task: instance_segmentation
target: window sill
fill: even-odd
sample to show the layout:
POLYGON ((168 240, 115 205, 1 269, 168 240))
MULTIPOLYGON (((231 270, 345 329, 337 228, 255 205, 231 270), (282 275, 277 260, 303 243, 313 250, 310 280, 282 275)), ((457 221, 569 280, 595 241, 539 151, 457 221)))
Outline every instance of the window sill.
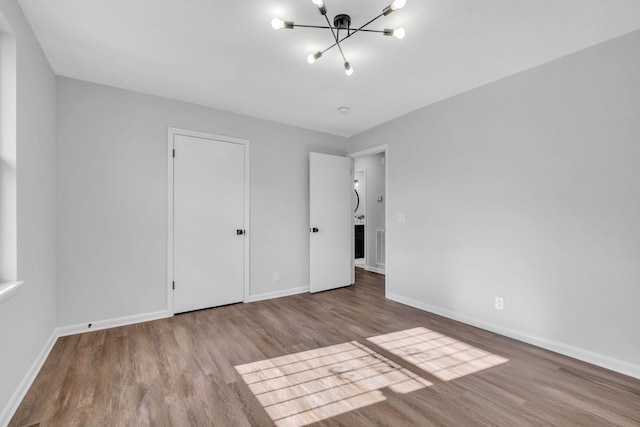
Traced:
POLYGON ((24 283, 23 281, 19 281, 15 282, 0 283, 0 305, 2 304, 16 294, 24 283))

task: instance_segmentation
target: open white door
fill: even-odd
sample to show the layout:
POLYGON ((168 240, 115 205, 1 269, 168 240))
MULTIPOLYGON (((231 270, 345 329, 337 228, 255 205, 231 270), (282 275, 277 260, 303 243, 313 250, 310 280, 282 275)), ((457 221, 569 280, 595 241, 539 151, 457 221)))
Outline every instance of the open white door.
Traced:
POLYGON ((315 153, 310 153, 310 292, 317 292, 352 285, 353 269, 353 219, 352 198, 353 190, 352 159, 344 157, 315 153))

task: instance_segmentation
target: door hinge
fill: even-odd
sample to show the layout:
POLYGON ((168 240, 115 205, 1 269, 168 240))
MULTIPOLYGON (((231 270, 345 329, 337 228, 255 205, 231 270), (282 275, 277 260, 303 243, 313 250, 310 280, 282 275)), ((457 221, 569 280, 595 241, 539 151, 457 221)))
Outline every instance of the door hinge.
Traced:
POLYGON ((172 289, 175 290, 175 281, 173 281, 172 284, 172 289))
POLYGON ((173 151, 173 158, 175 158, 175 153, 176 153, 174 148, 173 151))

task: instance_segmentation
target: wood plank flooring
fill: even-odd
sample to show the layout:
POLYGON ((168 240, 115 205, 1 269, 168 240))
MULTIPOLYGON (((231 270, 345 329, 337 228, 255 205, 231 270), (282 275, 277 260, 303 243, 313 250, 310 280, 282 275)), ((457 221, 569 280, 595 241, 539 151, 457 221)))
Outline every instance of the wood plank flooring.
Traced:
POLYGON ((640 426, 640 381, 507 338, 384 299, 384 277, 358 269, 355 286, 316 294, 304 294, 261 302, 234 305, 178 315, 168 319, 60 338, 9 425, 13 427, 35 426, 281 426, 290 425, 339 426, 640 426))

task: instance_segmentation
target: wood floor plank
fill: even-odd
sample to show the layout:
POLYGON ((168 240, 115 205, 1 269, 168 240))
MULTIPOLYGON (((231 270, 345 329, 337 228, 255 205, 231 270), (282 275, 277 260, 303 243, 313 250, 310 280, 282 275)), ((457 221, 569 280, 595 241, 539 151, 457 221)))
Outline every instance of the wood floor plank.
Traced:
POLYGON ((640 426, 640 381, 495 334, 384 299, 384 276, 357 269, 356 285, 343 289, 186 313, 166 319, 101 331, 96 331, 59 339, 9 425, 13 427, 37 426, 299 426, 308 423, 315 426, 543 426, 640 426), (397 336, 403 330, 404 338, 383 338, 399 341, 383 345, 368 338, 397 336), (420 378, 422 382, 406 382, 401 372, 420 378), (259 370, 247 376, 241 373, 248 366, 259 370), (485 365, 487 361, 507 359, 505 363, 485 365), (342 345, 351 346, 349 352, 341 352, 342 345), (259 386, 245 381, 262 381, 259 386))

